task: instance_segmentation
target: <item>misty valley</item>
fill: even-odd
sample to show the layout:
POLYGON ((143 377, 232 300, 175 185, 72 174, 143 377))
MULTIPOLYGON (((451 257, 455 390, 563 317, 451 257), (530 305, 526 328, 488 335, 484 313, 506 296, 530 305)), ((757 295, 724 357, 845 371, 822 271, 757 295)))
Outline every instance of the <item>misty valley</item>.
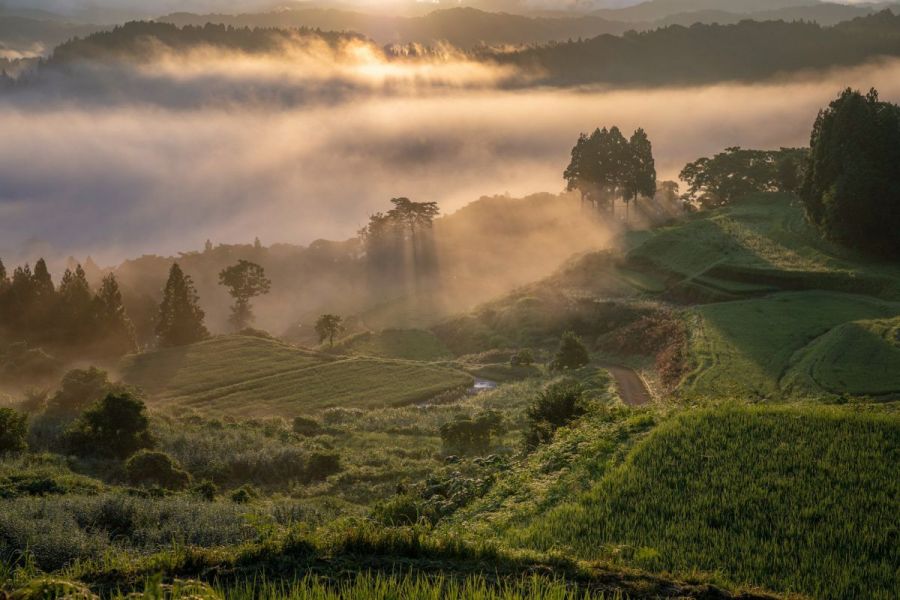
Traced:
POLYGON ((897 598, 900 577, 900 4, 801 0, 521 0, 290 2, 259 0, 8 0, 0 5, 0 600, 133 598, 198 599, 793 599, 897 598))

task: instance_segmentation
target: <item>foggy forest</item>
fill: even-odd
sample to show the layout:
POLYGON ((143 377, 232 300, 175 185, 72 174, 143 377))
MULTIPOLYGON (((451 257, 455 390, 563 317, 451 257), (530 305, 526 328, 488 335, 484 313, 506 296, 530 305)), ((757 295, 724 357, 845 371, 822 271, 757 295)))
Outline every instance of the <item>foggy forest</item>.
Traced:
POLYGON ((298 599, 893 599, 900 586, 900 3, 837 0, 0 0, 0 599, 298 599))

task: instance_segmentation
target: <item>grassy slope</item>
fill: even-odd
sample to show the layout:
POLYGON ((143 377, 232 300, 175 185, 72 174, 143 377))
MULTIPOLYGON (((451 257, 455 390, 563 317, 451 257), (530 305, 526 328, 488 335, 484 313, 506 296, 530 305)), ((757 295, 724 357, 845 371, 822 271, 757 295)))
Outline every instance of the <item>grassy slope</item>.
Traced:
POLYGON ((864 288, 871 294, 890 299, 900 299, 900 269, 895 265, 876 263, 825 241, 806 222, 802 210, 789 195, 765 194, 748 198, 729 207, 699 214, 687 222, 635 236, 626 258, 640 267, 649 267, 670 278, 670 282, 684 280, 738 294, 759 293, 774 289, 828 289, 836 291, 858 291, 864 288))
MULTIPOLYGON (((862 296, 829 292, 782 292, 765 298, 703 305, 691 309, 688 314, 694 317, 690 347, 695 369, 682 386, 682 391, 689 395, 711 397, 735 397, 741 399, 778 396, 782 391, 781 381, 795 358, 795 353, 802 353, 807 344, 828 333, 831 329, 849 321, 887 317, 900 314, 900 303, 884 301, 862 296)), ((892 371, 878 368, 859 356, 846 356, 845 368, 856 376, 900 391, 892 371)), ((813 379, 803 382, 795 380, 790 391, 801 394, 817 393, 821 390, 813 379)))
POLYGON ((335 344, 335 350, 342 353, 389 358, 424 361, 437 361, 452 357, 452 352, 433 334, 425 330, 413 329, 388 329, 378 332, 365 332, 345 338, 335 344))
POLYGON ((222 336, 194 345, 127 357, 123 362, 121 370, 125 381, 143 387, 163 404, 194 408, 202 411, 237 415, 246 417, 277 416, 291 417, 333 406, 365 408, 408 403, 426 399, 449 390, 470 385, 471 377, 455 370, 405 361, 370 358, 330 358, 269 339, 244 336, 222 336))
POLYGON ((634 438, 646 422, 634 417, 624 421, 580 426, 603 437, 567 433, 531 460, 527 468, 516 470, 501 480, 495 490, 462 518, 466 523, 479 520, 514 546, 560 551, 577 558, 621 561, 643 568, 681 573, 716 572, 733 581, 810 594, 819 598, 890 598, 899 585, 896 515, 900 513, 900 423, 895 414, 859 413, 833 408, 744 408, 701 410, 666 421, 646 436, 634 438), (548 482, 548 473, 556 470, 564 474, 548 482), (567 447, 578 448, 565 461, 567 447), (519 497, 513 488, 529 490, 519 497), (615 457, 627 451, 624 461, 615 457))
POLYGON ((900 317, 891 319, 849 322, 837 327, 815 340, 804 349, 785 377, 786 385, 793 387, 819 387, 830 392, 858 395, 885 396, 896 396, 900 390, 900 317), (865 365, 866 369, 860 369, 859 365, 865 365))

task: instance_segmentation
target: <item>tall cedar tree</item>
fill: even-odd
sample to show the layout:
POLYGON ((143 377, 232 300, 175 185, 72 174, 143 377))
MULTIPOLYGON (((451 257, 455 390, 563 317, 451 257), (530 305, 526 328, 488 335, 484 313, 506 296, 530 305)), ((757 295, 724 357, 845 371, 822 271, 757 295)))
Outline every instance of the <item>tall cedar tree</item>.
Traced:
POLYGON ((604 208, 614 214, 616 197, 623 197, 627 210, 631 200, 641 195, 651 197, 656 193, 656 174, 651 143, 643 129, 636 130, 629 141, 625 139, 618 127, 595 129, 591 135, 581 134, 571 153, 571 160, 563 175, 569 191, 580 191, 583 201, 587 201, 597 208, 604 208))
POLYGON ((174 263, 170 270, 168 279, 164 289, 163 299, 160 305, 156 331, 161 346, 165 347, 187 345, 207 338, 209 334, 204 324, 205 313, 199 306, 196 292, 191 278, 182 271, 178 264, 174 263))
POLYGON ((809 218, 828 237, 842 244, 891 258, 900 257, 900 134, 900 106, 880 101, 875 89, 864 95, 848 88, 817 117, 811 137, 811 148, 801 192, 809 218))
POLYGON ((232 309, 232 314, 229 320, 236 330, 241 330, 248 326, 254 319, 250 303, 252 298, 269 293, 272 282, 265 276, 264 268, 257 264, 246 260, 240 260, 237 264, 229 267, 219 272, 219 283, 229 289, 229 293, 236 301, 232 309))
POLYGON ((74 271, 67 269, 63 276, 58 290, 59 309, 56 314, 59 328, 63 333, 64 341, 69 344, 79 344, 84 343, 97 334, 92 317, 92 294, 84 271, 81 265, 77 265, 74 271))
POLYGON ((119 355, 134 351, 137 347, 136 343, 135 328, 125 309, 119 285, 114 275, 110 273, 103 278, 101 285, 94 299, 94 314, 98 333, 102 338, 101 343, 105 351, 113 355, 119 355))

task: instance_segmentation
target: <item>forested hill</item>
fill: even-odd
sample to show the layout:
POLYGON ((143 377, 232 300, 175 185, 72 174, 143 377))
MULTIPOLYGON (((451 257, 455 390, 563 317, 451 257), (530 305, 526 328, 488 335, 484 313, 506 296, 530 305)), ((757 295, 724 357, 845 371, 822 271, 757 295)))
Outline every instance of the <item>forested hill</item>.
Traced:
POLYGON ((183 51, 199 47, 209 47, 253 53, 269 53, 278 51, 301 38, 314 37, 332 46, 341 41, 364 38, 359 34, 343 32, 326 32, 310 29, 238 28, 221 25, 190 26, 178 27, 169 23, 146 22, 130 22, 109 31, 99 32, 83 38, 76 38, 56 47, 47 63, 51 66, 81 61, 102 60, 113 58, 144 59, 153 57, 161 47, 174 51, 183 51))
POLYGON ((586 40, 539 46, 512 53, 482 52, 483 59, 544 71, 544 84, 565 85, 599 83, 644 85, 691 84, 733 80, 749 81, 765 79, 781 73, 859 64, 880 56, 900 56, 900 18, 888 10, 829 27, 823 27, 813 23, 773 21, 758 22, 747 20, 734 25, 694 25, 690 27, 672 26, 644 33, 630 32, 620 37, 605 35, 586 40))
MULTIPOLYGON (((756 81, 784 73, 854 65, 878 58, 900 56, 900 18, 889 10, 829 27, 806 22, 746 21, 732 25, 671 26, 644 33, 630 32, 621 36, 603 35, 591 39, 533 46, 512 52, 484 48, 471 51, 471 56, 479 60, 519 66, 528 71, 544 73, 538 84, 573 85, 597 83, 641 85, 697 84, 731 80, 756 81)), ((70 41, 58 47, 48 62, 49 67, 84 60, 101 60, 112 57, 139 59, 149 57, 159 47, 179 51, 202 45, 248 52, 274 52, 303 36, 313 36, 332 45, 348 39, 364 39, 360 34, 302 29, 237 28, 221 25, 190 26, 180 27, 167 23, 133 22, 109 31, 70 41)))

